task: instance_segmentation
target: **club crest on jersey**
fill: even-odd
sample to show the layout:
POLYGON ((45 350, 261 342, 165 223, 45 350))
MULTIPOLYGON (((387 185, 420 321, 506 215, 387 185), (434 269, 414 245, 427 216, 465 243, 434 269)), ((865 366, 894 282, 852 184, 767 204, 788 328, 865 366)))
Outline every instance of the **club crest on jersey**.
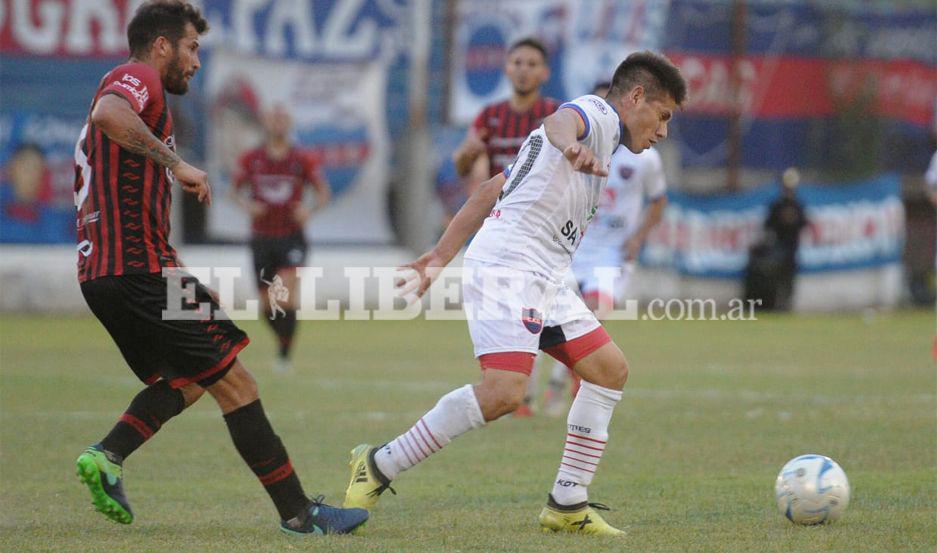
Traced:
POLYGON ((522 308, 522 321, 527 330, 533 334, 539 334, 543 328, 543 320, 542 313, 533 308, 522 308))
POLYGON ((621 178, 626 180, 631 178, 634 173, 634 168, 630 166, 619 166, 619 174, 621 178))

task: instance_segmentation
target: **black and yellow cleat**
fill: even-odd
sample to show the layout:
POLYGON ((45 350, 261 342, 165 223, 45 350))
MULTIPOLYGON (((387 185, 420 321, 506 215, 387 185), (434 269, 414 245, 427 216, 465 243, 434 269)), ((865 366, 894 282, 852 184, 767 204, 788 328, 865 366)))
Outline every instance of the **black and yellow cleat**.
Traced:
POLYGON ((539 521, 542 531, 546 533, 557 532, 565 532, 590 535, 611 536, 622 536, 627 533, 608 524, 596 510, 610 510, 607 506, 597 503, 584 502, 569 506, 558 505, 550 494, 547 505, 540 514, 539 521))
POLYGON ((384 491, 389 489, 392 493, 397 494, 390 486, 390 480, 385 477, 375 465, 374 456, 379 448, 365 444, 360 444, 352 450, 349 465, 351 469, 351 475, 343 504, 343 508, 358 508, 370 510, 377 504, 379 497, 384 491))

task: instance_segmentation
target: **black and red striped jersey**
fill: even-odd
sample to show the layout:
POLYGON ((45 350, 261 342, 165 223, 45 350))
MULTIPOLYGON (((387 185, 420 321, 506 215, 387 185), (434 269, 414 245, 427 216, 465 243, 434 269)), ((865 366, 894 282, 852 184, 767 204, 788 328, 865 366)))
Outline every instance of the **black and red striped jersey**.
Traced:
POLYGON ((487 153, 490 163, 490 175, 493 176, 501 172, 512 163, 527 136, 541 125, 544 118, 556 111, 561 102, 547 97, 541 97, 525 112, 517 112, 511 107, 509 100, 491 104, 484 107, 473 122, 472 127, 479 132, 487 146, 487 153))
MULTIPOLYGON (((77 209, 78 279, 82 282, 104 276, 160 272, 162 267, 176 266, 176 253, 169 243, 172 174, 143 155, 128 151, 109 138, 92 122, 90 113, 76 146, 75 204, 77 209)), ((106 94, 115 94, 125 99, 153 133, 174 150, 173 123, 160 77, 154 68, 142 63, 127 63, 114 68, 102 79, 91 107, 92 112, 98 100, 106 94)))
POLYGON ((305 186, 321 187, 324 181, 317 162, 310 153, 296 147, 291 147, 283 158, 277 159, 270 156, 266 148, 262 146, 244 153, 239 159, 237 172, 233 180, 235 186, 239 188, 249 186, 251 200, 262 203, 266 208, 266 212, 252 220, 252 231, 255 236, 272 237, 283 237, 302 232, 302 228, 294 218, 294 210, 302 203, 305 186))

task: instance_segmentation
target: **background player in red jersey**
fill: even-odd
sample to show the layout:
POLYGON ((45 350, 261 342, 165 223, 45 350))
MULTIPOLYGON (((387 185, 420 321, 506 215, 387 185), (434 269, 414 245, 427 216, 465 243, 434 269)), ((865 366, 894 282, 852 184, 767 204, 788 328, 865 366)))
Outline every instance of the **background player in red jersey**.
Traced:
POLYGON ((276 369, 279 373, 290 370, 289 355, 297 324, 296 317, 296 268, 303 265, 308 249, 303 229, 314 213, 325 207, 331 199, 330 187, 311 154, 294 145, 291 135, 292 119, 285 106, 276 105, 264 116, 265 142, 262 146, 246 152, 240 157, 232 191, 235 201, 250 215, 252 222, 252 234, 251 245, 254 269, 261 300, 269 323, 277 336, 280 346, 276 369), (306 188, 312 188, 315 203, 311 207, 305 197, 306 188), (271 292, 285 291, 278 300, 271 292))
POLYGON ((544 118, 553 113, 560 104, 556 99, 541 97, 541 87, 550 78, 547 49, 538 39, 525 38, 512 44, 509 49, 505 65, 505 72, 511 82, 513 91, 510 99, 487 105, 481 110, 468 130, 465 139, 455 152, 453 157, 458 174, 466 178, 469 196, 479 183, 503 171, 514 159, 524 141, 531 132, 540 126, 544 118))
MULTIPOLYGON (((480 183, 501 172, 512 163, 527 136, 541 125, 544 118, 555 112, 560 104, 557 100, 541 96, 541 87, 550 77, 547 48, 536 38, 524 38, 512 44, 509 49, 504 71, 511 82, 513 91, 510 99, 488 105, 483 108, 469 128, 465 139, 453 155, 457 173, 465 178, 466 196, 471 196, 480 183)), ((529 388, 522 405, 515 411, 515 416, 532 416, 531 404, 536 391, 537 375, 536 367, 529 381, 529 388)))
POLYGON ((197 8, 178 0, 143 3, 127 27, 131 59, 103 77, 76 149, 76 203, 78 210, 79 282, 88 306, 113 338, 133 372, 146 384, 102 442, 91 445, 77 459, 78 476, 91 492, 94 506, 112 520, 127 524, 134 518, 122 486, 122 462, 165 424, 208 391, 220 407, 235 447, 268 492, 280 515, 282 531, 293 534, 346 533, 367 520, 367 511, 337 509, 307 498, 284 447, 264 413, 254 379, 236 357, 249 340, 222 312, 211 292, 192 277, 184 276, 199 308, 186 311, 181 304, 168 304, 165 269, 179 266, 174 249, 168 244, 170 193, 173 176, 202 202, 211 200, 206 174, 182 160, 174 151, 172 121, 164 94, 185 94, 189 80, 199 68, 199 38, 209 27, 197 8))

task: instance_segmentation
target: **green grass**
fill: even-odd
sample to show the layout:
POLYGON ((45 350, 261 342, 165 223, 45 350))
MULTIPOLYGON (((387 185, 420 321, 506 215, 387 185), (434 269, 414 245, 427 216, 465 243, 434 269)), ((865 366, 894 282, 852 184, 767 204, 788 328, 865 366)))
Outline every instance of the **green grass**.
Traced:
MULTIPOLYGON (((871 320, 854 317, 765 317, 755 322, 619 322, 608 328, 631 361, 631 376, 613 421, 609 446, 590 491, 592 499, 614 507, 607 520, 630 531, 623 541, 540 534, 535 521, 555 475, 565 426, 561 418, 505 419, 455 440, 445 451, 395 481, 399 495, 383 498, 362 536, 319 538, 313 542, 288 538, 277 531, 275 511, 257 481, 236 455, 216 406, 209 397, 166 426, 125 464, 126 487, 137 517, 132 526, 117 526, 91 510, 90 497, 74 476, 74 460, 86 445, 101 438, 140 387, 100 325, 92 319, 5 317, 0 323, 0 550, 143 551, 275 551, 323 548, 333 551, 934 551, 937 547, 937 373, 929 353, 935 325, 932 312, 887 314, 871 320), (829 527, 795 528, 776 511, 772 494, 775 475, 786 460, 811 451, 837 459, 850 478, 853 498, 843 520, 829 527)), ((346 481, 347 452, 358 442, 387 440, 404 430, 445 392, 478 378, 464 322, 303 322, 295 375, 284 377, 270 373, 273 339, 260 321, 244 325, 254 340, 241 358, 259 379, 264 404, 309 493, 323 493, 340 503, 346 481)))

